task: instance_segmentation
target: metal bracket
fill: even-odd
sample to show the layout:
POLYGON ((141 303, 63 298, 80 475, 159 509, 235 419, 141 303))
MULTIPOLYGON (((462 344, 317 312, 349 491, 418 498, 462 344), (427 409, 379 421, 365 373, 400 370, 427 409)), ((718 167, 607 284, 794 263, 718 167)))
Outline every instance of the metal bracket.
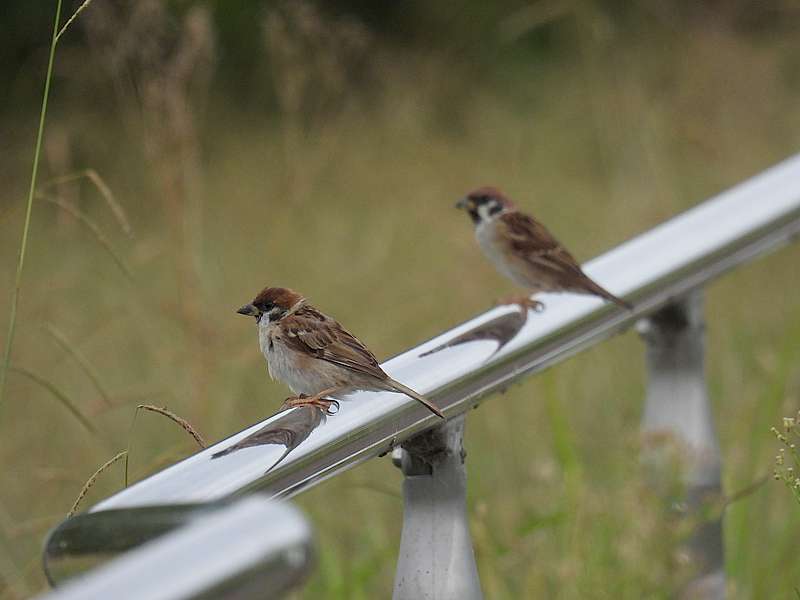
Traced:
POLYGON ((465 453, 463 447, 464 415, 431 429, 424 431, 406 442, 392 453, 393 462, 403 471, 405 478, 403 485, 404 514, 398 563, 394 587, 393 600, 442 600, 454 598, 461 600, 483 600, 469 529, 466 506, 466 480, 465 453))
MULTIPOLYGON (((680 473, 685 489, 685 499, 677 508, 684 514, 700 518, 707 507, 717 504, 721 498, 721 458, 707 391, 704 368, 704 329, 702 292, 697 291, 682 299, 667 306, 639 323, 637 328, 645 343, 648 380, 642 427, 644 438, 643 458, 658 477, 667 461, 679 460, 680 473)), ((725 582, 721 514, 701 522, 686 545, 681 551, 694 568, 695 578, 682 589, 681 598, 715 600, 725 598, 725 582)))

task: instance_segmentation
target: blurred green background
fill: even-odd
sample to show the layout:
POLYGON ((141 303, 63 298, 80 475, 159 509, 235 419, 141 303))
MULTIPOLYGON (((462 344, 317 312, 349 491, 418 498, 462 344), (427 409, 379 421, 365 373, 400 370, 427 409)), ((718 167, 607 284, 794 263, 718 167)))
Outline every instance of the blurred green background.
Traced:
MULTIPOLYGON (((265 284, 293 286, 358 334, 383 359, 474 315, 514 289, 480 257, 467 220, 452 208, 454 201, 477 184, 497 184, 586 260, 788 156, 800 147, 800 6, 795 2, 554 0, 444 3, 339 1, 319 2, 96 0, 61 40, 56 61, 13 358, 0 423, 0 595, 20 599, 44 588, 39 556, 44 533, 64 517, 89 474, 130 442, 132 476, 137 479, 193 451, 193 441, 169 421, 149 413, 130 423, 138 403, 167 406, 213 441, 273 413, 289 390, 269 380, 251 323, 233 312, 265 284), (66 410, 43 380, 77 405, 97 430, 92 434, 66 410)), ((644 393, 643 343, 631 331, 519 385, 471 414, 468 422, 469 510, 486 598, 670 598, 692 570, 673 549, 681 536, 640 467, 638 427, 644 393)), ((800 406, 800 253, 795 246, 737 271, 708 288, 708 376, 723 450, 725 492, 732 495, 770 472, 778 445, 768 429, 800 406)), ((301 598, 382 598, 390 595, 401 521, 400 474, 383 458, 321 485, 297 499, 318 530, 321 560, 301 598)), ((0 336, 5 333, 55 2, 6 1, 0 11, 0 182, 0 336)), ((798 507, 780 484, 770 481, 725 510, 725 548, 731 598, 793 598, 800 583, 798 507)), ((84 507, 121 487, 119 463, 100 477, 84 507)))

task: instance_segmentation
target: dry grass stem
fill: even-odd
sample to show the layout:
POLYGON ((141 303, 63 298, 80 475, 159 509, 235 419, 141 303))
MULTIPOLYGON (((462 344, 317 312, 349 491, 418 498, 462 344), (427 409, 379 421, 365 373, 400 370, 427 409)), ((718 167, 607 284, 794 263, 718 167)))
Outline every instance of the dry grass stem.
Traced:
POLYGON ((78 409, 76 404, 70 400, 66 394, 57 388, 54 384, 40 376, 26 369, 18 367, 9 367, 9 371, 22 375, 34 382, 48 391, 82 424, 85 429, 96 436, 97 431, 85 415, 78 409))
POLYGON ((368 58, 374 41, 370 31, 359 21, 350 17, 331 18, 310 1, 299 0, 290 2, 278 2, 267 14, 263 23, 264 41, 271 67, 274 88, 283 118, 282 134, 286 193, 291 200, 297 202, 309 193, 341 148, 343 131, 338 119, 357 106, 357 95, 353 92, 359 79, 370 75, 368 58))
POLYGON ((48 323, 44 326, 44 330, 52 336, 59 346, 74 358, 91 382, 107 406, 111 407, 113 404, 109 395, 104 388, 100 381, 99 375, 88 359, 79 349, 76 345, 70 342, 62 332, 53 325, 48 323))
POLYGON ((86 481, 67 515, 67 518, 72 517, 77 511, 82 501, 89 491, 93 486, 100 475, 107 469, 122 458, 127 456, 127 450, 122 450, 106 462, 94 472, 92 476, 86 481))
POLYGON ((94 169, 89 168, 73 173, 54 178, 48 181, 40 187, 40 192, 61 184, 86 179, 92 183, 105 201, 120 227, 127 237, 133 237, 132 228, 126 212, 120 203, 116 199, 112 191, 108 185, 94 169))
POLYGON ((78 17, 82 11, 86 9, 94 0, 85 0, 76 10, 65 23, 58 32, 55 37, 54 43, 57 43, 61 37, 78 17))
POLYGON ((201 449, 206 447, 205 441, 199 432, 187 421, 166 408, 148 404, 139 404, 136 409, 131 424, 128 436, 128 453, 125 458, 125 465, 124 486, 128 487, 129 463, 129 457, 131 446, 132 436, 136 421, 140 411, 144 410, 156 413, 165 416, 180 426, 185 431, 190 434, 201 449))
POLYGON ((91 231, 98 242, 108 253, 116 264, 129 280, 133 281, 134 278, 132 273, 123 260, 116 252, 108 239, 103 233, 97 224, 92 221, 87 215, 72 205, 58 198, 44 195, 40 193, 38 197, 57 206, 74 217, 91 231))
POLYGON ((150 175, 158 190, 175 262, 177 293, 180 316, 187 331, 196 338, 197 351, 194 372, 190 378, 193 396, 203 403, 213 362, 213 353, 203 342, 207 337, 203 277, 206 183, 198 121, 209 92, 215 57, 216 44, 211 10, 204 4, 194 4, 178 19, 173 19, 169 6, 160 0, 141 0, 134 3, 98 3, 86 22, 89 39, 104 68, 115 85, 119 101, 124 106, 132 138, 140 140, 150 175))
POLYGON ((167 417, 177 424, 192 437, 201 449, 206 447, 206 442, 199 432, 187 421, 169 410, 165 407, 159 407, 147 404, 141 404, 137 406, 137 412, 140 410, 145 410, 160 414, 167 417))

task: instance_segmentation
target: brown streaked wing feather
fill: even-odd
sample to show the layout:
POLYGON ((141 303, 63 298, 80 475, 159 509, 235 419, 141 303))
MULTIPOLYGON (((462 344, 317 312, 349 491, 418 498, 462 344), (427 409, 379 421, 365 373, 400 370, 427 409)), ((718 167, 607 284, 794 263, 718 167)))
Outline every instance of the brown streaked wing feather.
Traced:
POLYGON ((519 257, 530 265, 548 271, 566 290, 581 291, 597 295, 630 310, 632 309, 631 305, 610 293, 585 274, 575 259, 549 232, 546 228, 531 217, 519 212, 509 212, 500 217, 506 228, 512 254, 519 257))
POLYGON ((501 215, 500 219, 506 227, 511 248, 515 254, 522 257, 529 263, 535 263, 535 267, 564 272, 573 275, 583 275, 579 265, 572 255, 562 246, 542 224, 526 214, 514 211, 501 215))
POLYGON ((305 352, 317 358, 378 379, 386 379, 386 375, 380 367, 376 358, 362 343, 334 320, 311 307, 305 307, 290 317, 292 322, 284 325, 287 336, 284 342, 298 351, 305 352))

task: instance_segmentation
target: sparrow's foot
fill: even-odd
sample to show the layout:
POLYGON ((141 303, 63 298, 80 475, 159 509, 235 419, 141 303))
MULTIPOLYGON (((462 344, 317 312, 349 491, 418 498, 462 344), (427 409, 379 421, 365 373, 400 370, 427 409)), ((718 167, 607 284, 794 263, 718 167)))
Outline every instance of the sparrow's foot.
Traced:
POLYGON ((501 305, 516 305, 524 312, 531 310, 538 313, 544 311, 545 305, 541 302, 524 295, 516 295, 502 299, 496 304, 501 305))
POLYGON ((331 399, 325 399, 319 395, 311 396, 302 395, 288 397, 281 406, 281 410, 286 410, 294 407, 303 406, 313 406, 322 409, 327 416, 332 416, 338 412, 340 405, 338 401, 331 399))

